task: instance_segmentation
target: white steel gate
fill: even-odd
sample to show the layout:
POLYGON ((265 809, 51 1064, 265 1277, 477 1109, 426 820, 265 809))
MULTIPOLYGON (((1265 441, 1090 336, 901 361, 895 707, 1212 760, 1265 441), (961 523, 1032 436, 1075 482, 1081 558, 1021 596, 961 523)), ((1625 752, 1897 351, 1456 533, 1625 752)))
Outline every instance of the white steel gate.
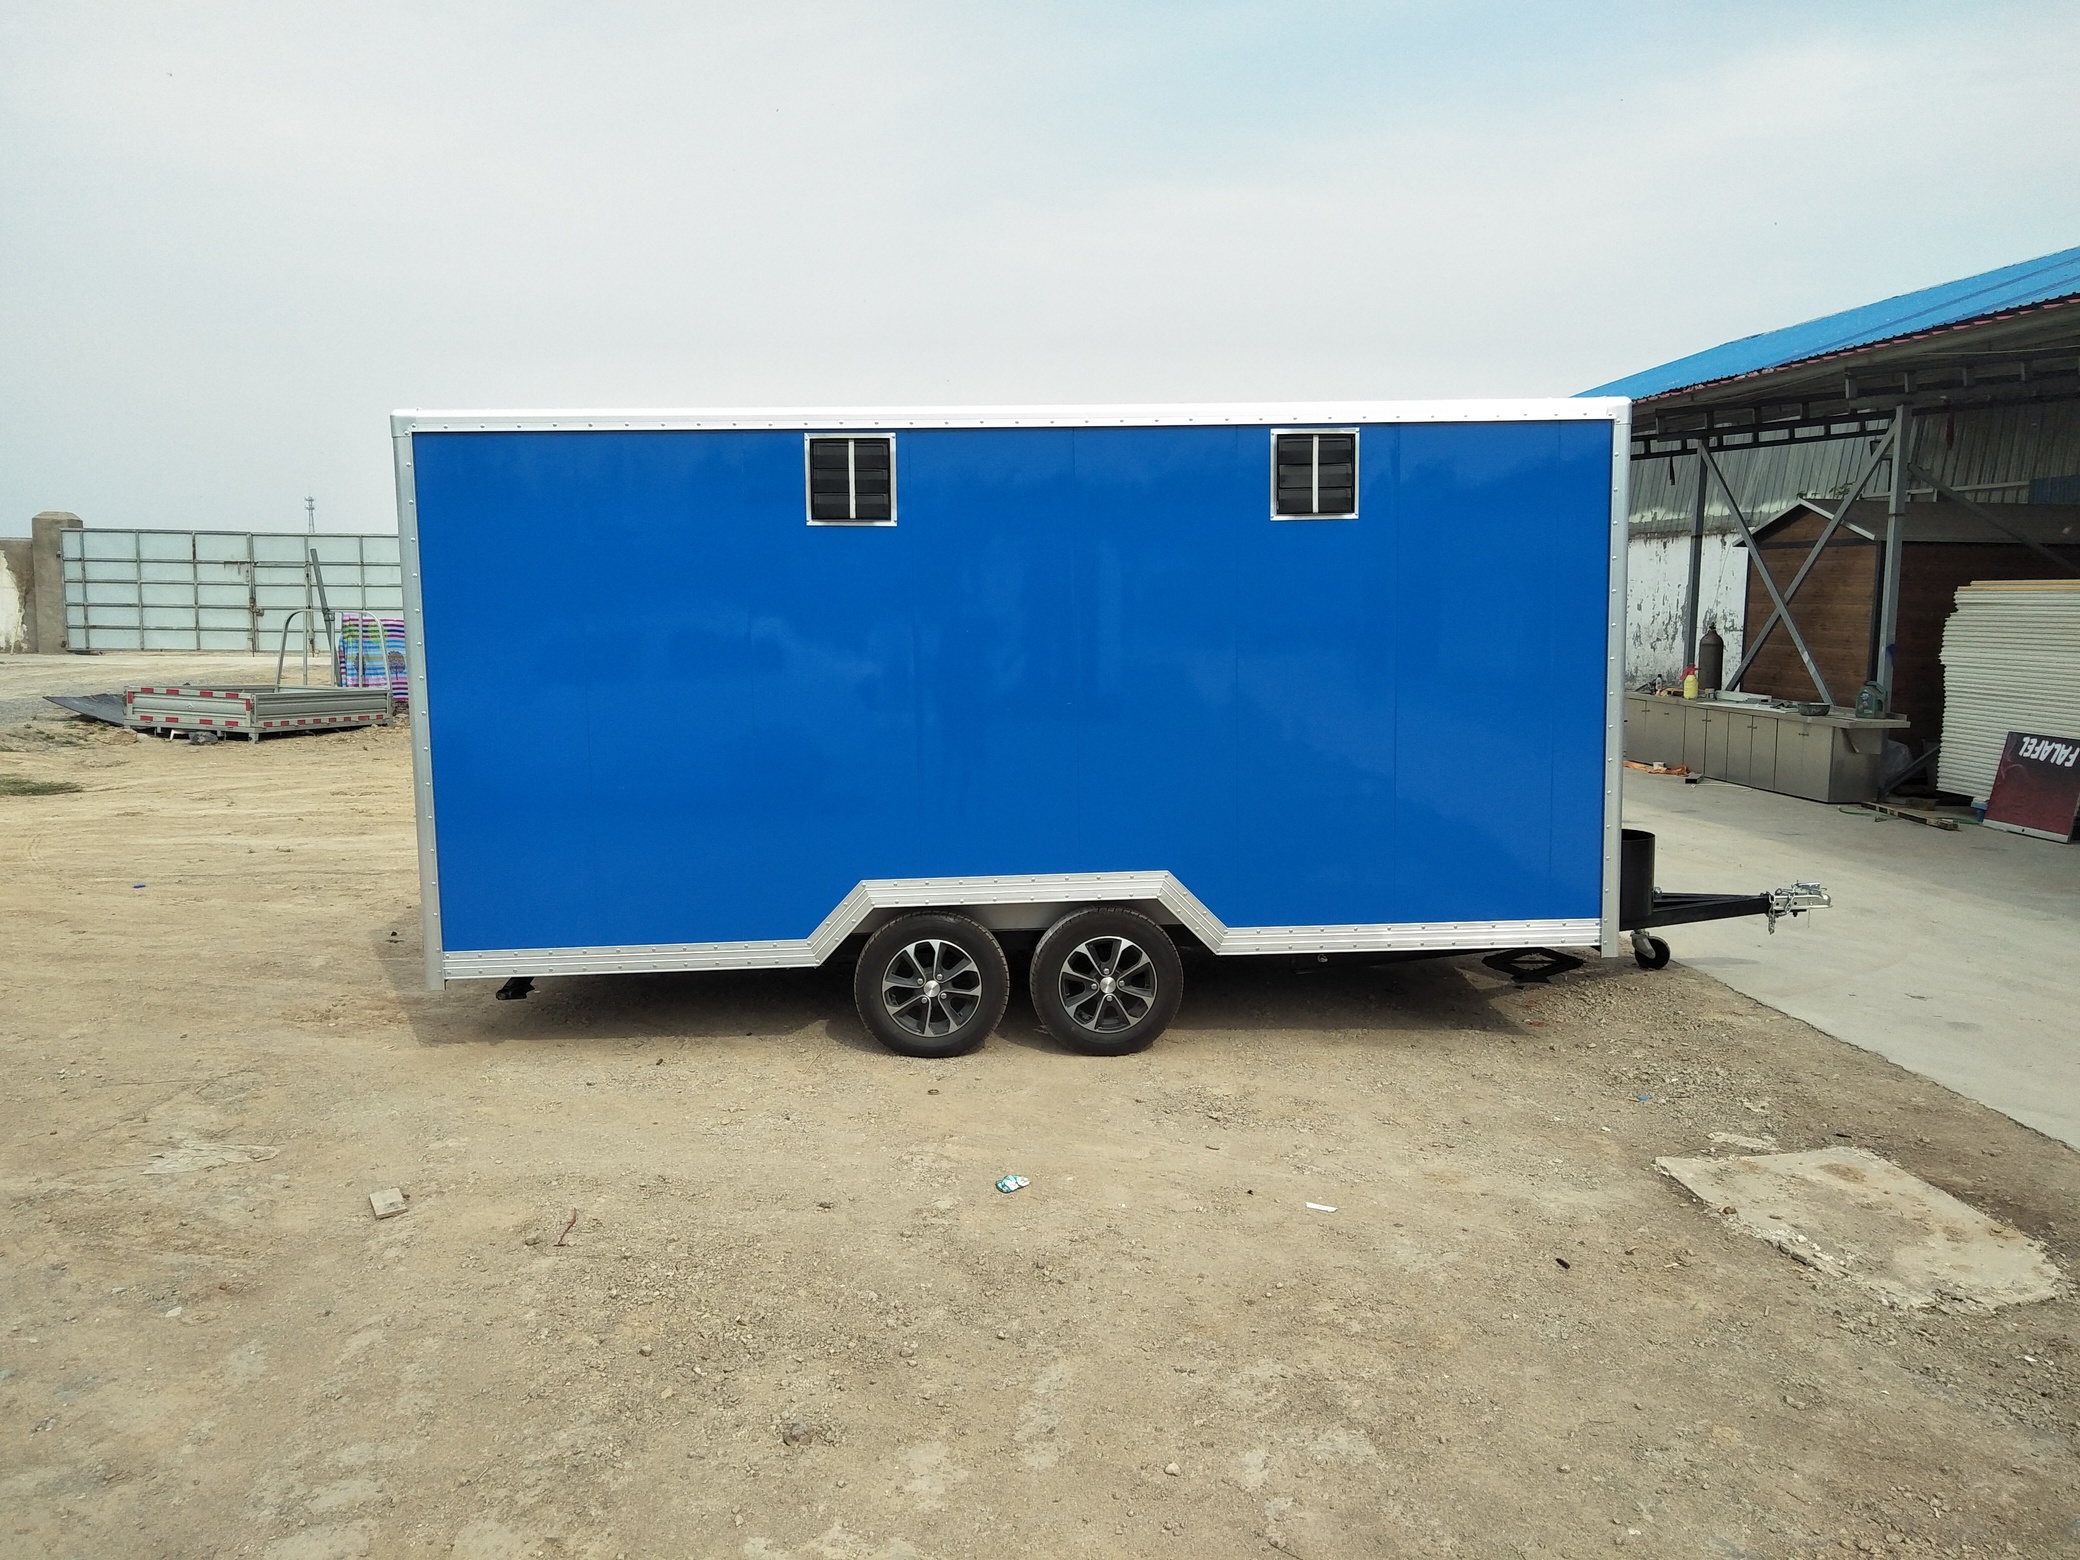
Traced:
POLYGON ((309 632, 322 647, 322 625, 290 614, 317 603, 316 589, 307 584, 307 554, 315 553, 330 609, 395 616, 403 612, 398 540, 395 536, 163 531, 80 528, 60 532, 68 648, 84 650, 276 651, 287 628, 299 648, 309 632))

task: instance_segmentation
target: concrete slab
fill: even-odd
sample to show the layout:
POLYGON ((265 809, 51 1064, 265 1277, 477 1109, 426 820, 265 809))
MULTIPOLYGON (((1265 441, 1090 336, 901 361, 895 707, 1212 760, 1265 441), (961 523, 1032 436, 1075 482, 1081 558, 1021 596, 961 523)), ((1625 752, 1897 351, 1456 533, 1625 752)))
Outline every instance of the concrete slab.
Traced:
POLYGON ((2080 1003, 2075 996, 2075 956, 2080 953, 2080 846, 2058 845, 1967 825, 1953 833, 1726 784, 1626 774, 1625 822, 1657 833, 1658 886, 1666 890, 1754 891, 1804 878, 1830 890, 1835 906, 1781 926, 1772 938, 1760 919, 1674 927, 1664 931, 1677 959, 1836 1037, 1869 1049, 2072 1146, 2080 1147, 2080 1003))
POLYGON ((2038 1243, 1865 1149, 1831 1147, 1813 1151, 1728 1158, 1658 1158, 1655 1165, 1739 1228, 1816 1270, 1860 1283, 1894 1307, 1981 1310, 2051 1299, 2061 1291, 2060 1274, 2038 1243))

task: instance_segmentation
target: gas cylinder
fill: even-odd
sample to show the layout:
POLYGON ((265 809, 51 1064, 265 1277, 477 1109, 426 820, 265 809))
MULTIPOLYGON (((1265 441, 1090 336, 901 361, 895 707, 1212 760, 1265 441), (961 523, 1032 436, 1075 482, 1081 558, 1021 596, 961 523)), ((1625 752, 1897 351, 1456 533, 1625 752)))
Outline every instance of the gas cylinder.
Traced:
POLYGON ((1699 688, 1704 691, 1715 691, 1720 688, 1723 676, 1724 642, 1714 625, 1708 625, 1700 638, 1697 654, 1697 673, 1699 688))

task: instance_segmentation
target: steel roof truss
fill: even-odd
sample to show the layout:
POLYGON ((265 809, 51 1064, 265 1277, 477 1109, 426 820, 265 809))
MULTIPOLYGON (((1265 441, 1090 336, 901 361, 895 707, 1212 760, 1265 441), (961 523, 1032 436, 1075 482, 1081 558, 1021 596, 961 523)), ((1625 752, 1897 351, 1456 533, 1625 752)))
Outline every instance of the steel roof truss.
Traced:
POLYGON ((1957 490, 1942 483, 1918 464, 1910 464, 1910 473, 1928 482, 1935 493, 1956 503, 2067 573, 2080 575, 2080 569, 2034 540, 2023 535, 1998 518, 1985 507, 1966 497, 1957 490))
MULTIPOLYGON (((1730 486, 1709 450, 1700 446, 1698 453, 1705 466, 1718 481, 1748 550, 1750 566, 1758 573, 1775 607, 1775 616, 1780 616, 1822 701, 1832 705, 1834 701, 1818 667, 1790 612, 1785 598, 1762 560, 1759 546, 1730 486)), ((1739 672, 1732 681, 1737 685, 1739 672)))
MULTIPOLYGON (((1728 682, 1729 687, 1739 689, 1744 675, 1760 652, 1781 616, 1790 628, 1789 606, 1839 527, 1843 525, 1850 506, 1860 498, 1864 489, 1897 440, 1899 423, 1896 419, 1894 426, 1871 454, 1863 470, 1825 526, 1759 633, 1744 647, 1742 659, 1728 682)), ((1750 543, 1750 563, 1762 571, 1765 579, 1770 577, 1751 538, 1750 543)), ((1826 691, 1815 673, 1816 688, 1826 697, 1826 691)), ((1807 661, 1809 672, 1814 668, 1809 655, 1807 661)), ((1801 642, 1800 654, 1807 655, 1801 642)))

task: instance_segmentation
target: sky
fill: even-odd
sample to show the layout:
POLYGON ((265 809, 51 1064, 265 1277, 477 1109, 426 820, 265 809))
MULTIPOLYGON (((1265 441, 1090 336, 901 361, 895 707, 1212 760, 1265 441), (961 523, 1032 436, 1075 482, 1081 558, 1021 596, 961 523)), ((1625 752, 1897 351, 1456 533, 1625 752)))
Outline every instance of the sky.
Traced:
POLYGON ((1308 400, 1565 394, 1715 343, 2080 243, 2080 6, 2056 3, 1352 4, 714 4, 99 4, 9 0, 0 7, 0 534, 24 534, 37 510, 68 509, 95 526, 301 530, 310 496, 324 531, 395 529, 387 414, 393 409, 1308 400))

